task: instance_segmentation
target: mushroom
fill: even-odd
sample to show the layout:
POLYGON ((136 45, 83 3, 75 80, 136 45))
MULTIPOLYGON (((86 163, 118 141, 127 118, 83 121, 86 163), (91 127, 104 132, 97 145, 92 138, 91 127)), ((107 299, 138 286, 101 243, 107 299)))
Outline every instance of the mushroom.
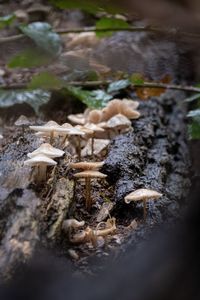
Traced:
POLYGON ((88 115, 87 120, 89 123, 97 124, 101 122, 102 115, 102 111, 100 110, 95 109, 91 111, 90 111, 88 115))
POLYGON ((131 122, 128 118, 121 114, 117 114, 108 121, 107 122, 106 127, 115 131, 118 130, 116 131, 120 134, 123 129, 130 129, 131 127, 131 122))
POLYGON ((138 201, 143 201, 143 213, 144 221, 146 218, 146 201, 151 199, 152 200, 156 200, 163 196, 161 195, 163 194, 156 192, 158 191, 147 189, 140 189, 136 190, 127 195, 124 199, 125 201, 125 203, 129 204, 132 200, 133 202, 138 201))
POLYGON ((59 133, 61 133, 65 134, 69 136, 76 136, 77 138, 78 143, 77 150, 78 159, 80 162, 81 158, 81 137, 85 135, 85 131, 84 133, 83 131, 79 129, 74 127, 68 128, 62 128, 60 125, 60 128, 58 130, 59 133))
POLYGON ((0 133, 0 139, 3 139, 3 137, 0 133))
POLYGON ((77 173, 73 176, 76 178, 83 178, 85 179, 86 191, 86 209, 89 210, 91 209, 92 202, 91 199, 91 180, 95 178, 103 179, 107 177, 108 176, 98 171, 90 170, 86 170, 88 171, 79 172, 81 173, 77 173))
MULTIPOLYGON (((94 155, 99 155, 103 153, 107 148, 110 142, 110 140, 106 139, 95 139, 94 142, 94 155)), ((82 156, 83 157, 92 155, 91 154, 91 149, 92 139, 89 139, 87 144, 83 149, 81 152, 82 156)))
POLYGON ((82 125, 84 125, 86 123, 86 119, 90 111, 90 109, 88 108, 83 112, 85 113, 74 114, 68 115, 68 117, 69 121, 70 121, 75 124, 82 125))
POLYGON ((46 156, 50 158, 61 157, 65 154, 65 152, 59 149, 55 148, 49 144, 47 143, 42 144, 37 150, 36 150, 31 153, 28 153, 27 157, 31 158, 33 157, 41 154, 46 156))
POLYGON ((84 161, 86 162, 70 163, 69 166, 70 167, 74 169, 92 170, 95 171, 99 170, 104 164, 104 161, 100 162, 88 162, 84 161))
POLYGON ((67 234, 68 232, 69 238, 71 235, 72 229, 77 229, 83 227, 85 225, 85 221, 79 221, 75 219, 68 219, 64 221, 62 225, 63 232, 64 230, 67 234))
POLYGON ((97 133, 101 133, 105 131, 103 128, 95 124, 89 123, 87 124, 85 124, 84 127, 85 127, 92 130, 94 132, 91 135, 91 140, 92 138, 91 145, 91 154, 93 157, 94 153, 94 142, 95 134, 97 133))
POLYGON ((118 114, 121 114, 125 116, 129 119, 135 119, 139 118, 140 114, 139 112, 135 110, 136 107, 138 107, 138 102, 133 101, 132 105, 127 99, 122 100, 116 99, 112 99, 108 104, 102 111, 102 116, 101 121, 107 121, 114 116, 118 114), (134 107, 134 110, 133 108, 134 107))
POLYGON ((16 120, 17 121, 13 124, 16 126, 21 126, 22 128, 23 135, 24 137, 25 127, 31 124, 30 123, 30 122, 26 116, 22 115, 16 120))
POLYGON ((52 159, 42 154, 39 154, 26 161, 25 160, 24 165, 34 167, 35 165, 38 169, 37 180, 39 183, 46 180, 47 166, 53 166, 57 165, 57 162, 56 162, 52 159))
POLYGON ((45 124, 40 126, 29 126, 30 129, 36 131, 44 133, 50 135, 50 144, 52 144, 54 139, 55 132, 61 127, 59 124, 54 121, 50 121, 45 124))

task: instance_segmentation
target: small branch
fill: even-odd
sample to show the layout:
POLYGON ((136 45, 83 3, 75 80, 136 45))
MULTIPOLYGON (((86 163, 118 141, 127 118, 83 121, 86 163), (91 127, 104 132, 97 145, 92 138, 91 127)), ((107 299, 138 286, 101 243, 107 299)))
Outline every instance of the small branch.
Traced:
MULTIPOLYGON (((131 84, 132 89, 137 88, 150 88, 167 89, 185 91, 187 92, 200 93, 200 88, 192 86, 187 86, 171 84, 157 83, 147 82, 142 83, 144 84, 131 84)), ((86 82, 76 81, 66 82, 66 85, 81 87, 96 88, 94 87, 104 86, 104 87, 109 85, 109 84, 113 82, 114 81, 108 80, 102 81, 98 80, 100 81, 84 81, 86 82)), ((18 84, 4 85, 0 85, 0 90, 4 89, 5 90, 26 89, 28 84, 29 83, 24 83, 26 84, 18 84)))
MULTIPOLYGON (((104 28, 100 29, 95 27, 72 28, 73 29, 59 29, 54 31, 61 35, 64 34, 74 33, 91 32, 105 32, 110 31, 115 32, 119 31, 140 32, 146 32, 159 33, 171 35, 176 36, 184 36, 190 38, 200 38, 200 34, 196 33, 189 32, 185 32, 174 28, 169 29, 169 30, 157 27, 149 26, 136 26, 138 27, 131 26, 127 28, 123 28, 119 27, 115 28, 104 28)), ((19 40, 26 36, 23 34, 19 34, 17 35, 5 37, 0 38, 0 44, 3 43, 15 41, 19 40)))

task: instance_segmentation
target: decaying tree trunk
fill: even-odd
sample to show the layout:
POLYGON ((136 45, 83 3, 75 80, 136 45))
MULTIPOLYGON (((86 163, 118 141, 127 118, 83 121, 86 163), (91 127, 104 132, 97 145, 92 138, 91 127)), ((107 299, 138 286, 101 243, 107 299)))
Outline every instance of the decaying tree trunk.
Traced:
MULTIPOLYGON (((118 136, 112 141, 103 171, 108 175, 108 182, 114 186, 115 193, 112 200, 116 211, 119 216, 121 210, 134 210, 135 216, 140 216, 142 211, 139 206, 135 207, 124 204, 123 198, 128 193, 137 188, 147 187, 155 189, 164 194, 161 201, 155 202, 154 207, 149 206, 147 220, 147 227, 150 222, 159 223, 165 220, 177 217, 180 213, 181 202, 186 195, 190 184, 188 177, 189 167, 189 158, 186 140, 185 109, 182 101, 186 94, 168 92, 162 97, 141 103, 139 109, 142 115, 140 119, 133 121, 133 132, 118 136)), ((9 278, 17 264, 29 260, 37 247, 47 246, 61 237, 61 225, 73 200, 73 191, 74 181, 66 177, 66 168, 69 158, 59 159, 59 173, 53 169, 49 180, 42 189, 30 184, 31 170, 23 166, 23 162, 26 158, 27 153, 34 150, 39 142, 28 131, 23 140, 18 133, 11 135, 2 151, 0 159, 0 237, 1 241, 0 248, 0 273, 2 277, 9 278)))

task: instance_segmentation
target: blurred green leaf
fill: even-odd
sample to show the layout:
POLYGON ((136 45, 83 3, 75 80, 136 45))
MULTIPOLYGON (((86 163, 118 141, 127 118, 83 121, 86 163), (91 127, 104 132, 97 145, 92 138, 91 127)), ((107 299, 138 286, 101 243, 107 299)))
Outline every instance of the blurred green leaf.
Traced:
MULTIPOLYGON (((96 22, 96 29, 100 30, 101 29, 118 29, 118 28, 122 29, 129 28, 130 26, 127 22, 121 19, 113 18, 102 17, 99 21, 96 22)), ((107 31, 101 30, 103 31, 97 31, 96 34, 99 37, 104 37, 111 36, 113 33, 113 31, 107 31)))
POLYGON ((197 94, 193 95, 185 99, 184 102, 192 102, 197 100, 200 99, 200 94, 197 94))
POLYGON ((31 82, 29 83, 28 88, 33 89, 60 89, 63 87, 64 83, 64 82, 55 75, 48 72, 42 72, 42 73, 34 75, 32 78, 31 82))
POLYGON ((10 26, 15 19, 16 18, 14 14, 9 14, 11 15, 8 15, 0 17, 0 29, 1 29, 7 26, 10 26))
POLYGON ((45 91, 39 90, 34 90, 30 91, 26 90, 11 90, 13 91, 7 90, 0 90, 0 108, 9 107, 18 104, 26 103, 30 105, 34 109, 37 114, 40 106, 47 103, 49 101, 50 97, 50 93, 45 91))
POLYGON ((100 9, 98 3, 98 1, 97 0, 96 4, 94 0, 71 0, 65 1, 67 0, 50 0, 51 3, 58 7, 62 9, 79 9, 93 14, 99 11, 100 9))
POLYGON ((189 117, 195 119, 199 119, 200 121, 200 109, 197 109, 189 111, 189 114, 188 112, 187 117, 189 117))
POLYGON ((126 87, 130 86, 131 82, 127 79, 123 80, 120 80, 113 82, 110 84, 109 84, 107 92, 109 93, 116 92, 123 89, 128 88, 126 87))
POLYGON ((90 108, 101 108, 105 106, 109 100, 111 100, 113 97, 102 90, 96 90, 92 91, 84 90, 79 87, 76 87, 68 86, 67 89, 68 92, 73 96, 77 98, 82 102, 88 106, 90 108))
POLYGON ((40 66, 50 64, 48 63, 52 62, 52 56, 47 54, 46 52, 40 49, 36 48, 34 49, 27 49, 19 53, 15 56, 11 58, 10 62, 8 63, 8 67, 13 68, 25 68, 38 67, 40 66))
POLYGON ((52 31, 52 28, 50 24, 43 22, 35 22, 28 25, 26 25, 20 26, 21 31, 35 42, 38 47, 44 50, 48 53, 53 56, 57 56, 61 53, 62 47, 61 39, 59 35, 56 33, 52 31))
POLYGON ((190 139, 200 139, 200 120, 193 120, 191 124, 188 125, 188 131, 190 139))
POLYGON ((131 75, 130 79, 131 83, 132 83, 136 85, 140 85, 144 84, 144 79, 142 75, 138 73, 135 73, 131 75))

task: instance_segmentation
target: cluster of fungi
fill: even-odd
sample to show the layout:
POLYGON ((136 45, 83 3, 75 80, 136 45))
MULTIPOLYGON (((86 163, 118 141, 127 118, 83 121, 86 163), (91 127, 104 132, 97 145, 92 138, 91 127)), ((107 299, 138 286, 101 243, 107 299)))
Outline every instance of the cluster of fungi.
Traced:
MULTIPOLYGON (((94 157, 99 158, 106 152, 111 139, 119 134, 125 133, 132 130, 132 124, 130 120, 139 118, 140 114, 137 110, 139 102, 127 99, 114 99, 108 103, 106 107, 100 110, 94 109, 86 109, 82 114, 69 115, 68 119, 73 124, 67 123, 60 125, 54 121, 50 121, 44 125, 38 126, 29 126, 31 130, 36 131, 36 135, 44 141, 37 150, 27 154, 29 159, 24 162, 24 165, 34 167, 35 169, 35 181, 39 184, 47 179, 47 167, 57 165, 55 158, 63 157, 68 150, 75 162, 69 164, 69 168, 75 170, 74 177, 75 183, 80 180, 85 182, 85 202, 86 210, 90 211, 92 206, 91 187, 92 180, 103 180, 108 176, 100 171, 105 161, 93 161, 94 157), (88 162, 83 160, 85 156, 90 158, 88 162)), ((79 222, 75 219, 64 220, 63 229, 69 233, 69 240, 73 243, 90 242, 95 246, 99 237, 110 234, 116 230, 115 218, 110 217, 105 224, 105 228, 93 230, 89 227, 71 236, 71 230, 76 230, 85 225, 84 221, 79 222)), ((144 211, 144 220, 146 217, 146 201, 150 199, 159 199, 162 195, 155 191, 147 189, 139 189, 129 194, 124 198, 126 204, 132 201, 143 201, 144 211)), ((22 122, 17 122, 17 126, 24 126, 25 121, 22 117, 22 122)))

